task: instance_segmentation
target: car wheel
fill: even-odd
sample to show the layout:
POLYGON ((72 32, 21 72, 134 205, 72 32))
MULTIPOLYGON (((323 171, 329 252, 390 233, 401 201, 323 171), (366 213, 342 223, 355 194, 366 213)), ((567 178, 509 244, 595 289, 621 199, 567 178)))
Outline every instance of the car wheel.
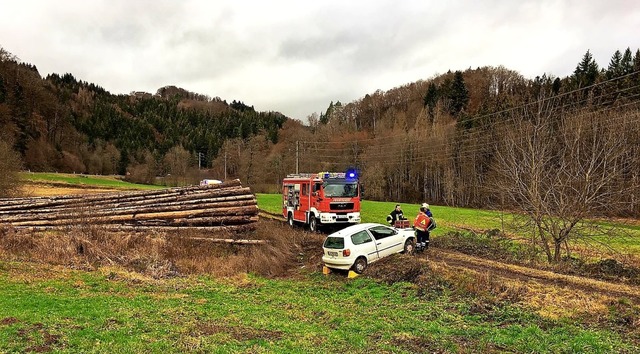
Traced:
POLYGON ((406 254, 413 254, 415 251, 415 244, 413 240, 411 239, 409 239, 405 242, 404 247, 404 251, 402 251, 406 254))
POLYGON ((293 218, 292 213, 288 213, 288 215, 287 222, 290 227, 294 227, 294 222, 293 218))
POLYGON ((309 221, 309 228, 311 232, 315 232, 319 231, 317 229, 318 225, 317 224, 317 218, 316 220, 315 216, 311 215, 309 221))
POLYGON ((355 262, 353 266, 353 270, 358 274, 362 274, 367 267, 367 262, 366 258, 362 257, 359 257, 355 262))

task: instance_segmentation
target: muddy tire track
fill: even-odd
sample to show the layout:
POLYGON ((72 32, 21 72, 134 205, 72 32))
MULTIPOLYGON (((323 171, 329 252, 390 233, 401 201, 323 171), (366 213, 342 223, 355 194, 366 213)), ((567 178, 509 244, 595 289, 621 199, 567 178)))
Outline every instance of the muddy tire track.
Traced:
POLYGON ((534 281, 546 285, 566 288, 572 290, 581 290, 587 292, 596 292, 618 298, 623 297, 628 298, 637 304, 640 304, 640 287, 585 277, 564 274, 501 262, 489 259, 477 257, 453 251, 436 248, 430 248, 427 254, 421 254, 417 256, 423 258, 431 262, 436 262, 455 268, 472 270, 481 273, 490 273, 498 277, 525 282, 534 281))

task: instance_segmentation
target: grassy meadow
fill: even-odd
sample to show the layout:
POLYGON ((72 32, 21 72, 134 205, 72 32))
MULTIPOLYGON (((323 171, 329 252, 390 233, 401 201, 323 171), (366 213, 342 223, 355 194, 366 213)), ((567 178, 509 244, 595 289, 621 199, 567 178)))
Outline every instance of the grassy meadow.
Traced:
MULTIPOLYGON (((189 233, 163 239, 155 234, 107 235, 96 229, 76 230, 68 233, 18 234, 0 227, 0 353, 45 352, 148 353, 416 353, 639 353, 640 338, 640 309, 636 300, 524 280, 500 278, 488 274, 447 266, 427 257, 395 255, 373 265, 365 275, 350 280, 340 273, 323 275, 320 271, 319 249, 324 236, 270 221, 260 221, 256 232, 242 237, 270 240, 269 246, 255 247, 214 244, 188 239, 189 233)), ((439 223, 433 238, 464 230, 482 231, 507 228, 510 215, 497 212, 433 205, 432 210, 439 223)), ((130 184, 107 178, 49 174, 29 174, 45 180, 93 184, 114 183, 122 188, 157 188, 130 184)), ((637 226, 604 221, 620 228, 625 235, 609 245, 622 250, 640 250, 640 232, 637 226)), ((383 222, 396 203, 362 201, 363 222, 383 222)), ((281 195, 257 194, 259 208, 270 213, 281 213, 281 195)), ((406 216, 412 220, 418 210, 418 204, 401 204, 406 216)))
MULTIPOLYGON (((513 230, 512 223, 514 214, 496 211, 454 207, 429 205, 437 222, 437 228, 432 234, 435 238, 445 235, 449 232, 462 231, 469 231, 482 232, 494 229, 501 230, 508 234, 517 234, 522 231, 513 230)), ((582 247, 590 247, 597 251, 636 255, 640 256, 640 222, 619 221, 600 221, 600 225, 608 229, 614 229, 613 234, 606 236, 594 236, 588 245, 578 245, 582 247)), ((363 200, 361 207, 362 222, 371 222, 386 223, 386 216, 394 209, 396 202, 383 202, 363 200)), ((273 213, 282 213, 282 196, 278 194, 257 194, 258 204, 261 210, 273 213)), ((406 218, 412 220, 418 214, 419 204, 400 203, 406 218)))
POLYGON ((44 183, 62 183, 74 186, 87 186, 117 189, 156 189, 167 188, 160 186, 129 183, 113 176, 102 176, 90 175, 70 174, 22 172, 21 177, 26 181, 44 183))
POLYGON ((505 303, 478 304, 482 299, 458 296, 445 289, 417 289, 415 285, 403 282, 387 285, 368 278, 349 279, 312 273, 302 277, 273 279, 241 274, 235 277, 216 279, 206 275, 157 280, 108 268, 88 272, 24 263, 0 262, 0 352, 34 352, 179 353, 183 352, 346 353, 480 352, 593 353, 634 352, 633 342, 612 330, 595 326, 585 326, 562 320, 549 320, 523 308, 505 303))

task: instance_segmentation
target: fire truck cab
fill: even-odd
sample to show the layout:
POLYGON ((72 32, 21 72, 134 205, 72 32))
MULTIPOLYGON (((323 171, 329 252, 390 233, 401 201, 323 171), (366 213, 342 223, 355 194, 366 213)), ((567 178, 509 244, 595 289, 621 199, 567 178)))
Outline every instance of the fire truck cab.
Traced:
POLYGON ((283 179, 283 215, 292 227, 296 222, 308 225, 310 230, 314 232, 322 225, 340 225, 349 226, 360 222, 360 186, 355 172, 338 173, 334 172, 323 172, 315 174, 292 174, 283 179))

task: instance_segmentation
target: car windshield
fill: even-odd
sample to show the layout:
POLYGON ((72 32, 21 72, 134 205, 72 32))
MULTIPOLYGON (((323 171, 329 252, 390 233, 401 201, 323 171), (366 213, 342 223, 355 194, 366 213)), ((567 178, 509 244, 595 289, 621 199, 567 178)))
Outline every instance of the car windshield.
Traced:
POLYGON ((324 243, 324 247, 326 248, 335 249, 343 249, 344 247, 344 238, 340 237, 327 237, 327 238, 324 243))
POLYGON ((327 182, 323 184, 324 194, 327 197, 353 197, 357 196, 358 192, 358 187, 357 183, 345 183, 327 182))

